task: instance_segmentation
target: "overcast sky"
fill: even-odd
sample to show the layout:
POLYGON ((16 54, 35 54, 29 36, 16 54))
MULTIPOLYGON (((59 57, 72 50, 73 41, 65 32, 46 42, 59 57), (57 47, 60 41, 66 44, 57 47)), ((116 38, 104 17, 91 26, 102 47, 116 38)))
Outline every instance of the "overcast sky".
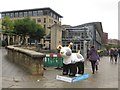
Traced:
POLYGON ((118 39, 118 1, 120 0, 1 0, 0 3, 0 12, 4 11, 19 10, 25 9, 40 8, 49 7, 64 17, 61 20, 62 24, 65 24, 73 26, 79 25, 91 22, 102 22, 103 31, 108 33, 108 38, 117 39, 118 39))

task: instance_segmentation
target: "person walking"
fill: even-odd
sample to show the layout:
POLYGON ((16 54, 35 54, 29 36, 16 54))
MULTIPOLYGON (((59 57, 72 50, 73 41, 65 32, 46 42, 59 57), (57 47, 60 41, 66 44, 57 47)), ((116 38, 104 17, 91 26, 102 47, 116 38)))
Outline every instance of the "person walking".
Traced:
POLYGON ((114 49, 112 48, 111 48, 109 53, 110 57, 110 62, 113 62, 114 53, 114 49))
POLYGON ((115 63, 117 63, 118 51, 116 47, 114 50, 114 55, 115 63))
POLYGON ((96 68, 96 72, 98 69, 98 64, 95 63, 98 63, 98 59, 100 62, 100 58, 97 51, 94 46, 91 46, 91 48, 88 54, 89 54, 89 59, 91 63, 92 69, 92 74, 94 74, 96 68))
POLYGON ((118 50, 119 58, 120 56, 120 47, 118 50))

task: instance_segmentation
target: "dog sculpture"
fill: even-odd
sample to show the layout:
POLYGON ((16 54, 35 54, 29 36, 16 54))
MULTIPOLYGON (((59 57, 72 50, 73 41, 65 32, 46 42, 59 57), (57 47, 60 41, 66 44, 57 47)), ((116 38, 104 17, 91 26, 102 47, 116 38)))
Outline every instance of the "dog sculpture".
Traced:
POLYGON ((69 73, 69 76, 75 76, 77 74, 84 74, 84 59, 82 55, 81 56, 80 51, 77 53, 72 53, 71 46, 72 48, 73 43, 70 43, 68 47, 63 47, 60 45, 56 48, 61 51, 60 52, 60 53, 63 58, 63 75, 68 75, 69 73))

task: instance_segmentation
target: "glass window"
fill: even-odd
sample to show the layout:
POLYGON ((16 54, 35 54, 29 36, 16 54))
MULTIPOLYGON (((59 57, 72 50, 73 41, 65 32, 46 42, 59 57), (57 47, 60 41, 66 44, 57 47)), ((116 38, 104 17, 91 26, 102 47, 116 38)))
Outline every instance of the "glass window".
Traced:
POLYGON ((11 13, 10 16, 12 19, 14 17, 14 13, 11 13))
POLYGON ((19 17, 23 17, 23 12, 19 12, 19 17))
POLYGON ((54 19, 54 14, 52 12, 52 16, 54 19))
POLYGON ((38 11, 38 16, 39 16, 43 15, 43 11, 41 10, 38 11))
POLYGON ((28 16, 26 11, 25 13, 24 11, 24 15, 25 17, 28 16))
POLYGON ((53 18, 57 19, 56 18, 56 15, 54 14, 53 18))
POLYGON ((6 16, 9 16, 9 13, 6 13, 6 16))
POLYGON ((43 13, 43 15, 48 15, 48 10, 44 10, 43 13))
POLYGON ((32 16, 32 11, 29 11, 28 14, 28 16, 32 16))
POLYGON ((33 16, 37 16, 37 11, 33 11, 33 16))
POLYGON ((52 16, 52 11, 50 14, 51 18, 52 16))
POLYGON ((84 38, 84 34, 82 32, 81 34, 81 38, 84 38))
POLYGON ((18 17, 18 12, 16 12, 15 15, 15 17, 18 17))
POLYGON ((44 30, 46 30, 46 25, 44 23, 44 30))
POLYGON ((5 16, 5 14, 2 14, 2 18, 6 17, 5 16))
POLYGON ((38 17, 37 22, 41 22, 41 19, 39 18, 38 17))
POLYGON ((44 23, 46 23, 46 18, 44 18, 44 23))

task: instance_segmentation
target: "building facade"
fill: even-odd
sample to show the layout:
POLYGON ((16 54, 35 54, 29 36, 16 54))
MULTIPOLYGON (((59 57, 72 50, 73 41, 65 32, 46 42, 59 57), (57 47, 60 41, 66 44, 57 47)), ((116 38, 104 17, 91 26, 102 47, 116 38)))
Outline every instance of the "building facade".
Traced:
POLYGON ((102 42, 103 44, 107 44, 108 42, 108 33, 104 32, 103 33, 103 37, 102 42))
POLYGON ((42 40, 43 47, 47 48, 49 50, 55 50, 57 45, 62 44, 64 46, 68 45, 71 41, 72 42, 74 43, 72 49, 74 51, 82 50, 81 51, 82 54, 87 52, 87 50, 91 45, 95 45, 97 49, 101 49, 102 45, 102 39, 103 31, 101 22, 96 22, 88 23, 76 26, 65 25, 61 25, 61 20, 62 16, 56 12, 49 8, 40 8, 38 9, 29 9, 25 10, 9 11, 1 12, 2 19, 3 18, 6 16, 10 17, 12 20, 21 19, 25 17, 29 17, 37 22, 37 23, 41 24, 45 31, 45 34, 43 42, 42 40))
POLYGON ((10 17, 12 20, 20 19, 25 17, 29 17, 34 20, 39 24, 41 24, 45 31, 46 36, 47 35, 51 32, 50 31, 47 27, 49 27, 56 23, 59 24, 61 24, 61 20, 62 16, 50 8, 38 8, 36 9, 29 9, 23 10, 9 11, 1 12, 1 17, 4 18, 6 16, 10 17))
MULTIPOLYGON (((2 19, 7 16, 11 18, 10 19, 14 21, 14 20, 26 18, 24 17, 30 17, 31 19, 37 21, 35 22, 39 24, 44 28, 45 32, 45 37, 49 36, 51 31, 49 30, 51 29, 47 28, 55 24, 61 25, 61 20, 62 16, 50 8, 39 8, 35 9, 31 9, 21 10, 9 11, 1 12, 1 15, 2 19)), ((28 40, 26 41, 29 41, 29 37, 28 40)), ((46 43, 45 41, 44 43, 46 43)))
POLYGON ((94 44, 97 49, 101 49, 102 47, 102 39, 103 31, 101 22, 91 22, 93 23, 88 23, 76 26, 72 26, 66 25, 68 26, 63 26, 65 29, 62 34, 62 45, 66 46, 67 44, 68 46, 68 43, 72 42, 74 43, 72 49, 74 51, 78 51, 80 49, 82 54, 85 54, 92 44, 93 46, 94 44))
POLYGON ((108 39, 108 44, 118 45, 119 43, 119 39, 108 39))

